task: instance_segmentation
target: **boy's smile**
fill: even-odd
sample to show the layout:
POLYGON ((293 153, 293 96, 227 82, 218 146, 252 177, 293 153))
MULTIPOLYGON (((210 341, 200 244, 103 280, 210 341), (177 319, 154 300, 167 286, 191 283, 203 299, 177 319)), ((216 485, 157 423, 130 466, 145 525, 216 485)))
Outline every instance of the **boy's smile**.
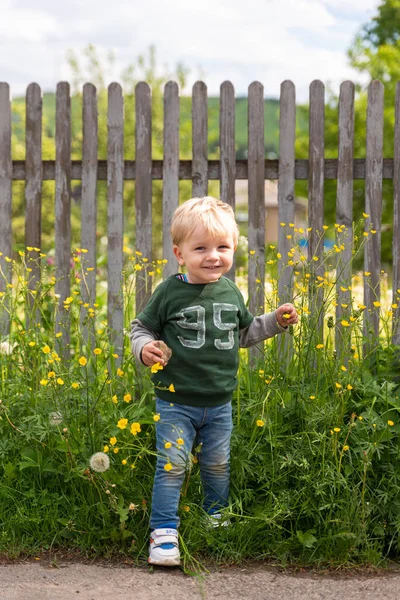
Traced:
POLYGON ((233 240, 233 232, 228 230, 223 236, 219 235, 215 237, 211 236, 202 225, 198 225, 188 239, 187 239, 178 246, 176 244, 173 249, 175 255, 178 261, 181 266, 185 265, 187 270, 187 275, 189 283, 200 284, 205 284, 215 282, 219 280, 221 276, 228 272, 232 265, 235 248, 233 240))

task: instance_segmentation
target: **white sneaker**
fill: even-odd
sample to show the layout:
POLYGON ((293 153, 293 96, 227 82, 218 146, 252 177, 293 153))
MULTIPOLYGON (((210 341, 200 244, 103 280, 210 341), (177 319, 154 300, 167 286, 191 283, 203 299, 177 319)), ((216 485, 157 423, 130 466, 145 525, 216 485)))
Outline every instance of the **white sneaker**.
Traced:
POLYGON ((214 513, 212 514, 207 515, 207 523, 210 528, 227 527, 230 525, 230 519, 222 520, 222 516, 221 513, 214 513))
POLYGON ((159 528, 152 531, 150 538, 149 556, 148 560, 149 564, 164 566, 180 566, 180 557, 178 539, 178 533, 176 529, 170 528, 159 528))

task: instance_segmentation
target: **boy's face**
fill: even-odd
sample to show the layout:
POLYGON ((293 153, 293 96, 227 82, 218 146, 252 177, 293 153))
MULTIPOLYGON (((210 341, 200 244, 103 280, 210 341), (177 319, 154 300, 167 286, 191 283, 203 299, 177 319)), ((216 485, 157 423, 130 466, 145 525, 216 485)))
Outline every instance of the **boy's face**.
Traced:
POLYGON ((228 272, 232 265, 234 252, 235 250, 232 231, 228 231, 222 236, 213 237, 206 231, 202 225, 198 225, 195 229, 190 237, 178 246, 176 244, 173 248, 174 253, 180 265, 186 265, 188 281, 194 284, 205 284, 215 282, 219 280, 221 276, 228 272))

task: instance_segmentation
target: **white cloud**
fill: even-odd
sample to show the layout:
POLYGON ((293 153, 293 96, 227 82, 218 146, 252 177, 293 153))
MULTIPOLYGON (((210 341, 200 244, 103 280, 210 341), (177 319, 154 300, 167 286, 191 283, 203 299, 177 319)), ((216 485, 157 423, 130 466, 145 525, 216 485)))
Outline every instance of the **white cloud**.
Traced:
POLYGON ((119 73, 153 43, 157 49, 158 63, 172 66, 181 60, 193 70, 192 80, 198 77, 198 66, 203 68, 210 94, 217 94, 222 80, 231 79, 238 94, 245 94, 250 83, 255 80, 263 82, 266 95, 278 96, 281 81, 289 78, 295 82, 298 100, 307 100, 309 84, 315 79, 330 81, 338 88, 341 81, 358 77, 347 64, 346 51, 360 27, 372 17, 379 0, 274 0, 248 0, 247 4, 239 0, 188 0, 184 3, 179 0, 114 1, 111 6, 107 0, 72 0, 62 3, 46 0, 0 0, 1 21, 0 26, 0 67, 3 79, 9 82, 14 95, 23 92, 31 81, 35 80, 45 89, 55 89, 56 82, 69 77, 65 56, 69 48, 80 50, 90 43, 94 44, 102 55, 113 49, 117 58, 114 72, 109 79, 116 79, 119 73))

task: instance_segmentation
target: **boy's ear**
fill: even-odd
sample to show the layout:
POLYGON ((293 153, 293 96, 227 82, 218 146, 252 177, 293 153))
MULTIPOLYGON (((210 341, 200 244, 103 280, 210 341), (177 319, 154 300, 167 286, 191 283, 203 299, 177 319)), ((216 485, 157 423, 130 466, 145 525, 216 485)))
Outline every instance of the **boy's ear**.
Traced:
POLYGON ((181 250, 180 250, 179 246, 175 245, 173 247, 173 251, 176 258, 179 264, 179 265, 183 266, 185 264, 184 261, 181 250))

